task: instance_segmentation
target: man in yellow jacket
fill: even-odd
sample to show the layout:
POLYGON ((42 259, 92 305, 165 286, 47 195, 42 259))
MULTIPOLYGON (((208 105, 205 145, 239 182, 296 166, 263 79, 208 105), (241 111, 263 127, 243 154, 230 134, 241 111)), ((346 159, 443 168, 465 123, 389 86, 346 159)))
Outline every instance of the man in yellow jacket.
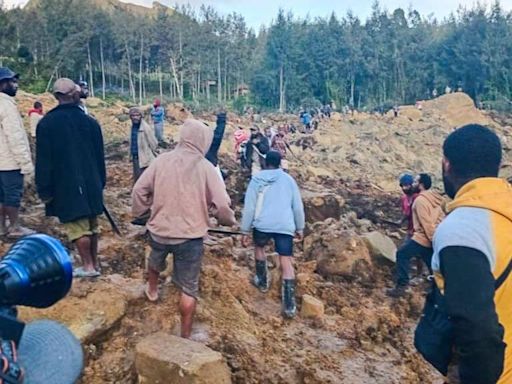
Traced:
POLYGON ((415 344, 425 358, 444 374, 448 373, 455 357, 458 362, 456 375, 462 384, 512 384, 512 277, 508 277, 512 266, 512 186, 506 181, 498 178, 502 155, 501 141, 492 131, 479 125, 468 125, 451 133, 444 143, 443 178, 446 194, 455 200, 447 206, 448 216, 438 227, 434 235, 432 267, 435 277, 435 285, 427 300, 424 314, 416 331, 415 344))

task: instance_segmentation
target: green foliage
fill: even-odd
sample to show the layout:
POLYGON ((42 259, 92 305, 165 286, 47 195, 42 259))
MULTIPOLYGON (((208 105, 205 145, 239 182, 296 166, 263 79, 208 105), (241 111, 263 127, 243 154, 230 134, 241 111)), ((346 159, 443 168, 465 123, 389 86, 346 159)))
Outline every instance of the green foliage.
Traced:
POLYGON ((232 110, 241 115, 244 111, 245 106, 250 104, 250 101, 248 96, 240 96, 240 97, 233 99, 229 106, 230 106, 232 110))
POLYGON ((11 66, 22 75, 22 88, 34 92, 44 91, 54 78, 61 76, 90 81, 97 97, 105 91, 105 98, 124 97, 131 103, 144 102, 161 93, 165 101, 181 99, 197 110, 227 105, 240 112, 249 103, 264 109, 310 107, 334 101, 338 106, 349 105, 368 110, 398 103, 413 103, 417 100, 432 97, 433 90, 441 95, 447 86, 453 89, 460 87, 476 100, 484 100, 500 109, 507 108, 512 97, 512 15, 505 12, 497 1, 489 8, 477 4, 471 9, 462 9, 443 22, 421 16, 417 11, 398 9, 388 12, 375 2, 368 20, 360 20, 350 12, 342 18, 333 14, 326 18, 301 19, 280 9, 272 26, 254 33, 239 14, 220 15, 213 7, 204 6, 197 10, 185 5, 173 10, 160 5, 146 12, 135 12, 122 2, 93 0, 37 0, 24 8, 7 11, 0 9, 0 64, 11 66), (240 96, 240 88, 250 88, 250 96, 240 96))

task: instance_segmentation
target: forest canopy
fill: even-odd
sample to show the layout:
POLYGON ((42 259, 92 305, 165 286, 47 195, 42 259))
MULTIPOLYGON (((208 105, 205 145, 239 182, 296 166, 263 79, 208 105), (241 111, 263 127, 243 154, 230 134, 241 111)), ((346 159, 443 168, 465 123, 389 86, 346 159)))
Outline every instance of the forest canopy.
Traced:
POLYGON ((304 103, 325 103, 333 101, 338 105, 352 105, 358 108, 373 108, 377 106, 410 103, 444 93, 447 88, 464 90, 478 103, 483 101, 495 106, 509 107, 512 96, 512 14, 504 11, 498 2, 489 7, 477 5, 470 9, 461 8, 443 21, 421 15, 413 9, 388 11, 375 2, 370 16, 364 21, 350 13, 315 19, 297 17, 291 12, 280 10, 271 25, 255 31, 248 27, 242 15, 234 13, 225 15, 206 5, 197 10, 187 6, 171 8, 156 4, 151 10, 127 6, 115 0, 32 0, 25 8, 0 11, 0 64, 9 66, 22 74, 23 88, 36 92, 46 91, 58 76, 87 80, 94 95, 102 98, 110 94, 126 97, 137 103, 160 94, 166 99, 238 105, 249 102, 261 108, 294 110, 304 103))

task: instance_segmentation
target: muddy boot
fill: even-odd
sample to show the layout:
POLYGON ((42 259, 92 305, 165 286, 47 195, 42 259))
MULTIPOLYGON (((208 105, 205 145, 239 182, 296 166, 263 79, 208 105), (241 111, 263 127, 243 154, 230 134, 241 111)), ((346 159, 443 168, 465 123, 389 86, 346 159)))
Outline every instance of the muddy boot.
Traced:
POLYGON ((268 292, 270 285, 270 276, 268 272, 267 261, 256 260, 256 273, 253 279, 253 283, 260 291, 264 293, 268 292))
POLYGON ((290 319, 295 317, 296 313, 296 309, 295 286, 295 279, 288 280, 284 279, 282 283, 282 308, 283 316, 290 319))
POLYGON ((396 298, 400 298, 405 296, 410 293, 411 293, 411 290, 409 286, 398 286, 392 289, 388 289, 385 294, 389 297, 396 298))

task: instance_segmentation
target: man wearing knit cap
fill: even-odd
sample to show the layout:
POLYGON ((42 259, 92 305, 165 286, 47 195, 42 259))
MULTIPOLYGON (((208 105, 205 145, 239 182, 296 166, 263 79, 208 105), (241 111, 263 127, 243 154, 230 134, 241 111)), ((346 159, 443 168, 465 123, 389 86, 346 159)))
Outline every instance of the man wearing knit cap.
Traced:
POLYGON ((34 171, 28 138, 14 98, 18 89, 18 74, 5 67, 0 69, 0 236, 7 235, 15 238, 24 236, 33 233, 33 231, 20 225, 18 221, 24 182, 32 178, 34 171), (8 217, 9 227, 5 224, 8 217))
POLYGON ((142 111, 136 107, 132 107, 129 112, 129 114, 132 124, 131 128, 130 147, 130 152, 133 168, 133 179, 135 183, 144 171, 156 157, 156 151, 158 146, 158 142, 154 134, 154 132, 149 125, 143 118, 142 111))
POLYGON ((424 172, 416 176, 412 188, 418 194, 412 206, 413 226, 413 232, 411 238, 406 241, 398 250, 396 254, 396 287, 387 291, 387 295, 391 297, 398 298, 403 296, 408 293, 410 260, 415 257, 420 257, 430 270, 432 251, 432 241, 436 227, 441 222, 444 217, 443 206, 443 199, 441 195, 431 189, 432 185, 432 180, 430 176, 424 172))
POLYGON ((104 157, 103 139, 101 129, 96 120, 86 115, 79 106, 80 98, 80 87, 70 79, 62 78, 55 82, 53 91, 59 105, 48 113, 38 125, 36 135, 36 183, 38 194, 45 204, 47 216, 57 216, 63 225, 70 241, 75 245, 82 260, 83 266, 75 269, 73 274, 77 277, 95 277, 99 275, 98 245, 99 236, 98 217, 103 211, 103 191, 106 181, 106 171, 104 157))
POLYGON ((408 238, 412 237, 414 229, 413 225, 412 208, 414 201, 419 194, 413 189, 414 176, 406 173, 401 175, 399 182, 400 187, 403 193, 400 200, 400 205, 403 217, 402 218, 401 224, 407 223, 407 236, 408 238))
POLYGON ((156 158, 136 182, 132 194, 132 215, 137 218, 148 215, 147 228, 150 234, 151 253, 148 262, 148 286, 145 291, 148 299, 153 302, 158 300, 158 283, 159 273, 165 270, 168 253, 173 253, 173 272, 172 281, 182 291, 179 306, 181 316, 181 337, 190 338, 192 330, 192 323, 199 291, 199 277, 203 254, 203 239, 207 234, 209 223, 209 213, 216 217, 220 225, 236 225, 234 214, 230 207, 230 199, 223 184, 214 167, 205 157, 213 138, 213 130, 197 120, 187 119, 180 130, 180 140, 175 150, 163 154, 156 158))

